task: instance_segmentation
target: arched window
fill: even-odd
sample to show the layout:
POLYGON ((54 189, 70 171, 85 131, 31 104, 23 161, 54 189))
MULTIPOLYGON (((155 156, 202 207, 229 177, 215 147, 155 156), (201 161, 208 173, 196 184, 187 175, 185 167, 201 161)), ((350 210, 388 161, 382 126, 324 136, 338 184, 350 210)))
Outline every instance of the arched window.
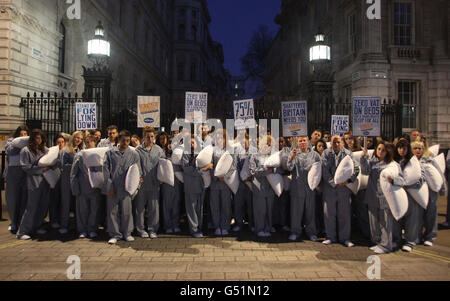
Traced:
POLYGON ((62 38, 59 43, 59 55, 58 68, 60 73, 64 73, 65 71, 65 53, 66 35, 66 31, 65 27, 62 22, 60 24, 59 31, 62 36, 62 38))
POLYGON ((185 40, 185 33, 186 31, 185 26, 184 24, 180 24, 178 27, 178 39, 181 40, 185 40))

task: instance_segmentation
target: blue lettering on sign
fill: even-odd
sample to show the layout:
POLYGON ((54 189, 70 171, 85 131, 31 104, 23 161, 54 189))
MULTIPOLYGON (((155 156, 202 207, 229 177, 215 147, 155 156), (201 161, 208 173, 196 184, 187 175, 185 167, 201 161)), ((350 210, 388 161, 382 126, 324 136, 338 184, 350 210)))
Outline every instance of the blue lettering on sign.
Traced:
POLYGON ((154 121, 154 119, 152 118, 145 118, 144 121, 146 123, 153 123, 154 121))

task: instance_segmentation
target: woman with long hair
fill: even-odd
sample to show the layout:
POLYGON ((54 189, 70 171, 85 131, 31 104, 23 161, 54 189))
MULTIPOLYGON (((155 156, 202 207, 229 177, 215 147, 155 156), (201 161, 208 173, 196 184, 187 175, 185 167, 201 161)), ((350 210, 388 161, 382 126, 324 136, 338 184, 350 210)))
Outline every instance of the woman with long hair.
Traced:
POLYGON ((38 167, 38 160, 48 152, 46 145, 46 137, 43 131, 39 129, 34 129, 31 133, 28 144, 28 145, 20 151, 20 164, 23 170, 26 174, 26 185, 28 192, 28 196, 27 205, 24 213, 17 233, 17 237, 22 240, 28 240, 37 231, 38 234, 44 234, 47 232, 41 227, 47 213, 49 202, 49 185, 43 176, 43 173, 51 168, 47 167, 38 167))
POLYGON ((12 142, 15 138, 24 137, 29 135, 29 130, 27 126, 23 125, 18 127, 11 138, 7 142, 5 149, 7 158, 7 165, 5 169, 6 181, 6 189, 5 194, 7 207, 10 220, 10 224, 8 230, 14 233, 16 233, 26 205, 26 195, 27 191, 25 185, 22 184, 26 181, 26 175, 20 165, 20 153, 21 149, 13 146, 12 142))
MULTIPOLYGON (((368 153, 365 147, 361 159, 361 170, 364 175, 369 175, 368 185, 365 194, 365 198, 369 208, 369 218, 370 222, 371 240, 376 245, 370 248, 377 254, 383 254, 391 252, 394 248, 393 241, 394 223, 396 222, 380 186, 380 174, 393 160, 394 152, 394 148, 392 144, 384 141, 380 141, 371 158, 369 158, 368 153)), ((393 178, 388 180, 392 182, 393 178)))
POLYGON ((62 189, 61 192, 60 217, 61 227, 59 231, 61 234, 65 234, 68 232, 71 207, 72 204, 74 204, 74 198, 70 189, 70 174, 75 155, 83 149, 83 132, 79 131, 75 131, 71 136, 67 145, 62 154, 62 166, 61 183, 61 187, 67 187, 67 189, 62 189))

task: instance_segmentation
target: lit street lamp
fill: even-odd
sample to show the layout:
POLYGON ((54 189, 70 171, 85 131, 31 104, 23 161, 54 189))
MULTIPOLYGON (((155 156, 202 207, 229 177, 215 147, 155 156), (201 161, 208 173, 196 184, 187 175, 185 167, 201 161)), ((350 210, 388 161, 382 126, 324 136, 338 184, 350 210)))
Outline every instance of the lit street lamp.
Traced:
POLYGON ((94 62, 94 69, 100 69, 107 61, 110 56, 110 45, 109 41, 105 39, 105 31, 100 20, 95 30, 95 34, 92 39, 88 41, 88 58, 94 62))
POLYGON ((320 33, 315 36, 316 43, 310 49, 310 62, 313 63, 323 61, 329 62, 331 59, 330 50, 330 46, 326 45, 324 41, 324 34, 320 33))

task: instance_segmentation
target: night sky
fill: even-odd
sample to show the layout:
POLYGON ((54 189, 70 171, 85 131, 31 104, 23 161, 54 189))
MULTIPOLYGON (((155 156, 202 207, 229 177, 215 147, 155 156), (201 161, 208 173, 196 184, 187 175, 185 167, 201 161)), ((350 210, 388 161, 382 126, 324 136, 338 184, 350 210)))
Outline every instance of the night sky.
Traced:
POLYGON ((223 45, 225 60, 225 68, 229 70, 232 75, 241 75, 240 58, 245 55, 250 40, 253 33, 257 29, 260 24, 267 25, 273 34, 274 37, 280 27, 274 23, 274 18, 281 10, 281 0, 207 0, 212 21, 209 28, 213 39, 223 45))

